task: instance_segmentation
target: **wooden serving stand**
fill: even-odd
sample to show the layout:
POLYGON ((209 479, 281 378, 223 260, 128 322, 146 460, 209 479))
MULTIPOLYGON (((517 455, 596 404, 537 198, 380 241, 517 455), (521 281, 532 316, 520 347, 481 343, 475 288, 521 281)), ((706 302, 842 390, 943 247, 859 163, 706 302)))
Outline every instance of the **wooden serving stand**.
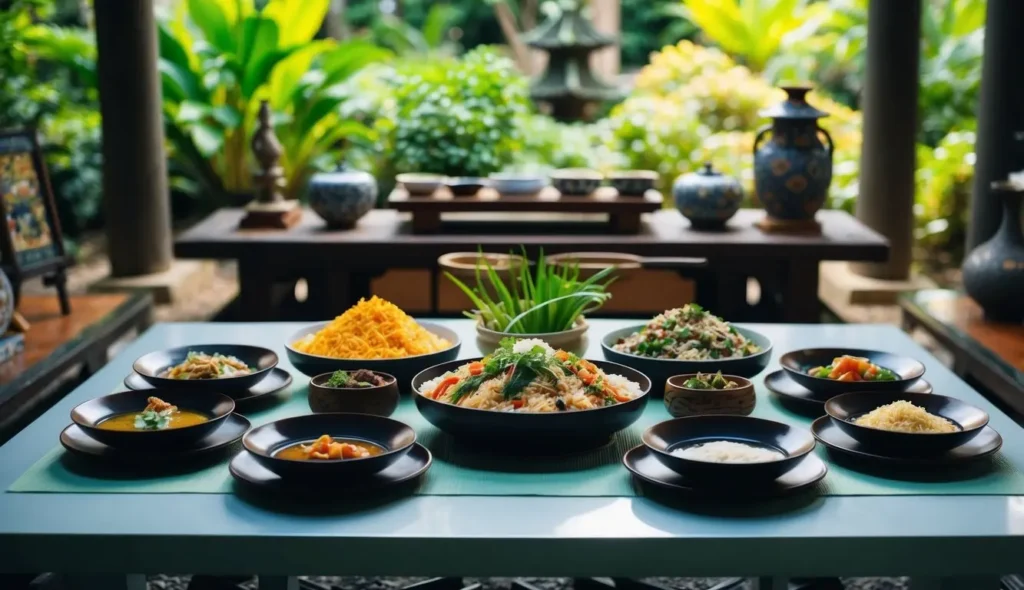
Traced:
POLYGON ((501 195, 492 188, 481 189, 475 196, 453 196, 447 188, 441 187, 431 195, 411 195, 402 187, 396 188, 390 195, 388 201, 392 209, 412 213, 413 233, 437 233, 441 228, 441 214, 453 212, 523 212, 607 214, 609 230, 613 233, 626 234, 640 233, 640 214, 654 212, 662 208, 662 194, 652 189, 642 196, 620 196, 613 187, 601 187, 589 196, 567 196, 550 186, 533 195, 501 195))

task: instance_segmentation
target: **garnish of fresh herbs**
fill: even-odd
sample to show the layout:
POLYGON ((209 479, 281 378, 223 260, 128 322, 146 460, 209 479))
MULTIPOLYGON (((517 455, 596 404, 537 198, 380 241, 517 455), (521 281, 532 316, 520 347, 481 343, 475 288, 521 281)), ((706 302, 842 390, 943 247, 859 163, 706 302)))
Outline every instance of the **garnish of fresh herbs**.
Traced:
POLYGON ((555 381, 558 377, 555 371, 559 368, 556 361, 549 357, 543 347, 537 346, 525 352, 514 352, 515 338, 504 338, 496 351, 482 360, 484 367, 481 373, 462 380, 455 388, 450 397, 450 402, 455 403, 464 396, 472 394, 486 381, 508 371, 508 376, 503 389, 503 395, 506 400, 518 397, 527 386, 538 376, 555 381))
POLYGON ((162 430, 169 427, 172 415, 174 411, 173 409, 168 409, 160 412, 153 410, 147 410, 135 416, 134 428, 138 430, 162 430))
POLYGON ((362 381, 355 381, 352 376, 347 371, 341 370, 337 370, 329 377, 324 386, 336 388, 369 387, 375 386, 373 383, 362 381))

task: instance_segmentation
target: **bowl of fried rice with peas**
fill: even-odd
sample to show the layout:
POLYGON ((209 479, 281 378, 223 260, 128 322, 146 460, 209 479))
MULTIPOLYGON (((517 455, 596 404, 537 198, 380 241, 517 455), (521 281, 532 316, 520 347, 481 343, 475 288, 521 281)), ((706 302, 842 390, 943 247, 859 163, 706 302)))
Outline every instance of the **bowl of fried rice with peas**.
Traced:
POLYGON ((688 304, 682 307, 665 311, 644 325, 627 327, 610 332, 602 341, 602 350, 606 359, 637 369, 651 378, 657 391, 663 391, 668 376, 686 373, 721 373, 750 378, 764 370, 770 360, 772 345, 768 338, 752 330, 732 325, 696 304, 688 304))
POLYGON ((635 422, 643 411, 651 381, 639 371, 607 361, 590 361, 563 350, 555 350, 540 340, 506 338, 493 353, 483 358, 446 362, 421 372, 412 381, 417 408, 429 422, 451 435, 521 448, 560 450, 567 447, 594 446, 607 442, 611 435, 635 422))

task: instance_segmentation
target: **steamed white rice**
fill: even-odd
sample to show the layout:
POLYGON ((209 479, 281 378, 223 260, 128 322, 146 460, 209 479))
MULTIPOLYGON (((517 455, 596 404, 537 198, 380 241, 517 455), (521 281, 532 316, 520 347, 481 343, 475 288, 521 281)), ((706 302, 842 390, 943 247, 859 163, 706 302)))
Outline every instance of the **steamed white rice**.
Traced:
POLYGON ((739 443, 732 441, 722 440, 705 443, 683 448, 678 448, 671 451, 672 455, 683 458, 698 461, 718 463, 759 463, 779 460, 785 458, 784 454, 776 450, 739 443))

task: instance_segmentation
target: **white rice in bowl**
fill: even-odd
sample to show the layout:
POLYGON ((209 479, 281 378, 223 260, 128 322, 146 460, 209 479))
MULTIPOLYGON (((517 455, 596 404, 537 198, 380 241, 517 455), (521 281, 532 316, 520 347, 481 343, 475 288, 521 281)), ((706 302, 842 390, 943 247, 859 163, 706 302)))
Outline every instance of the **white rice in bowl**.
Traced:
POLYGON ((671 451, 671 455, 682 458, 697 461, 717 463, 740 463, 744 464, 776 461, 785 458, 785 454, 777 450, 725 440, 720 440, 695 445, 683 448, 676 448, 671 451))

